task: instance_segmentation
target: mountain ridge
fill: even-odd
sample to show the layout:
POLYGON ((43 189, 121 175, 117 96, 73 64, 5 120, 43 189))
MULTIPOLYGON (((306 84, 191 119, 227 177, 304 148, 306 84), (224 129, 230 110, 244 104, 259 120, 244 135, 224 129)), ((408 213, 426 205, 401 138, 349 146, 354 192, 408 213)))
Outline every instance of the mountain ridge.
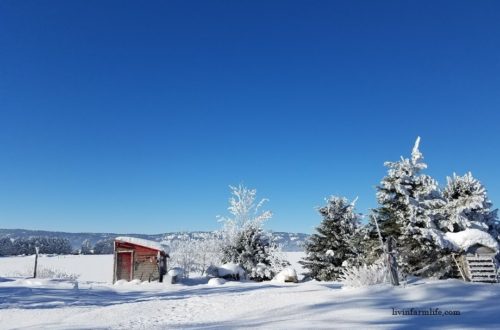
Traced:
MULTIPOLYGON (((167 243, 174 242, 178 240, 194 239, 196 240, 203 239, 215 232, 213 231, 168 232, 156 234, 113 233, 92 233, 88 232, 76 233, 58 231, 38 230, 20 229, 0 229, 0 237, 8 237, 14 240, 19 238, 42 237, 52 237, 69 239, 73 249, 77 250, 81 248, 84 241, 88 240, 93 245, 102 240, 109 240, 119 236, 128 236, 146 239, 154 241, 167 243)), ((271 234, 278 244, 282 245, 284 251, 292 252, 295 251, 303 251, 303 244, 310 235, 301 233, 275 232, 271 231, 271 234)))

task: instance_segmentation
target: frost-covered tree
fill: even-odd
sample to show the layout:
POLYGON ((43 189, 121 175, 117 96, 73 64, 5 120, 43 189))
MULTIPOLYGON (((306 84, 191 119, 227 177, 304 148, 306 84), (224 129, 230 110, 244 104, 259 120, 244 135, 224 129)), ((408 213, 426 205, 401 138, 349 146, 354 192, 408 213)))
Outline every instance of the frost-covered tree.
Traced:
POLYGON ((271 272, 263 278, 261 278, 261 272, 256 272, 257 268, 269 267, 272 263, 276 263, 276 259, 278 256, 279 248, 275 242, 271 239, 271 235, 263 229, 263 224, 273 216, 269 210, 261 211, 261 207, 268 199, 263 199, 258 202, 256 200, 256 190, 246 188, 243 184, 236 187, 230 186, 232 196, 229 201, 229 217, 218 217, 223 223, 223 228, 221 232, 223 241, 222 246, 222 262, 226 263, 230 262, 240 264, 250 276, 252 279, 261 280, 270 279, 275 275, 271 272))
POLYGON ((350 203, 346 198, 333 196, 327 200, 327 204, 318 210, 323 218, 322 222, 316 229, 316 233, 311 236, 305 245, 306 257, 300 262, 308 271, 308 275, 315 279, 325 281, 338 280, 342 272, 344 266, 354 261, 359 251, 355 243, 356 238, 359 225, 359 215, 355 213, 354 203, 350 203))
POLYGON ((92 244, 90 240, 89 239, 85 239, 82 243, 80 251, 81 254, 86 254, 84 255, 92 254, 93 252, 92 244))
POLYGON ((183 277, 189 278, 191 272, 196 271, 196 254, 197 250, 195 244, 196 241, 190 238, 186 238, 188 239, 179 240, 170 244, 170 267, 180 267, 184 272, 183 277))
POLYGON ((221 245, 222 241, 218 235, 214 235, 204 239, 196 241, 195 246, 196 250, 195 259, 195 265, 196 271, 200 273, 203 277, 205 275, 209 267, 219 265, 222 259, 221 250, 221 245))
POLYGON ((221 240, 219 236, 214 234, 202 239, 194 239, 188 235, 179 240, 169 242, 170 252, 169 268, 178 267, 183 269, 185 278, 190 277, 190 273, 196 273, 202 276, 206 274, 207 269, 211 266, 215 266, 219 264, 222 258, 221 253, 221 240))
POLYGON ((263 224, 272 217, 272 212, 268 210, 261 211, 262 205, 268 201, 268 199, 262 199, 258 202, 256 202, 257 189, 250 189, 242 185, 236 186, 229 186, 231 193, 228 210, 231 216, 227 217, 218 217, 219 221, 223 223, 222 235, 224 240, 230 241, 236 238, 241 231, 249 227, 253 227, 262 228, 263 224))
POLYGON ((463 176, 458 176, 455 174, 451 177, 447 177, 447 184, 443 191, 443 196, 445 203, 442 208, 443 215, 438 222, 440 229, 446 232, 458 232, 470 228, 480 229, 487 232, 500 241, 500 226, 497 214, 497 209, 492 210, 492 204, 488 198, 486 190, 482 184, 469 172, 463 176))
MULTIPOLYGON (((436 180, 420 172, 428 167, 423 161, 423 156, 419 149, 420 138, 417 138, 410 159, 401 157, 399 162, 386 162, 385 165, 388 169, 388 173, 377 188, 377 200, 380 206, 373 211, 384 239, 391 236, 397 240, 398 262, 403 272, 411 274, 431 263, 439 257, 439 233, 435 225, 435 220, 439 215, 439 209, 443 202, 441 198, 436 180)), ((372 247, 373 260, 381 254, 380 246, 373 221, 370 224, 368 248, 372 247)))
POLYGON ((270 245, 270 241, 269 237, 262 228, 255 226, 246 226, 240 230, 229 244, 223 248, 222 258, 222 262, 226 263, 230 262, 240 264, 247 273, 251 273, 253 269, 260 263, 266 264, 267 250, 270 245))

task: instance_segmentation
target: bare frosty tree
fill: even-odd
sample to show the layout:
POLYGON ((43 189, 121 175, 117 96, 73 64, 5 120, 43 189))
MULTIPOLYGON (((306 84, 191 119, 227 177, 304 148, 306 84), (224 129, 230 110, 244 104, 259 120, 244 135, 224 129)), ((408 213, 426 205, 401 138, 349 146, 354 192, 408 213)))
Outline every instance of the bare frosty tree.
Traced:
POLYGON ((272 212, 267 210, 265 211, 260 211, 261 208, 268 199, 263 199, 256 203, 256 199, 257 189, 249 189, 240 184, 237 187, 233 186, 229 186, 232 195, 229 201, 229 205, 228 210, 231 215, 230 217, 218 217, 220 221, 224 223, 223 234, 225 239, 233 239, 235 235, 242 230, 250 227, 261 228, 264 222, 272 217, 272 212))
POLYGON ((194 272, 204 276, 207 270, 210 266, 220 264, 221 260, 221 240, 219 236, 214 234, 210 237, 198 240, 187 237, 185 239, 173 242, 170 245, 170 257, 171 255, 170 264, 173 267, 179 267, 183 269, 185 277, 189 277, 192 272, 194 272))

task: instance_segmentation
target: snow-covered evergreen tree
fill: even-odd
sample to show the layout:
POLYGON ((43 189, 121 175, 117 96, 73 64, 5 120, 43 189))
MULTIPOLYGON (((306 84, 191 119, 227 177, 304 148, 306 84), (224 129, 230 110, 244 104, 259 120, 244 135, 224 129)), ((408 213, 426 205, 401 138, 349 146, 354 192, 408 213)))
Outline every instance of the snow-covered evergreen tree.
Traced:
POLYGON ((261 227, 253 226, 247 226, 239 231, 231 244, 223 248, 222 262, 227 263, 231 262, 239 264, 243 267, 248 274, 251 274, 254 268, 256 268, 258 264, 270 264, 267 262, 267 250, 270 245, 270 241, 269 237, 261 227))
POLYGON ((313 234, 305 244, 306 257, 300 262, 308 271, 308 275, 315 279, 325 281, 337 280, 342 273, 343 267, 353 261, 357 257, 358 251, 355 240, 359 226, 359 215, 355 213, 354 207, 354 203, 349 203, 346 198, 333 196, 327 200, 326 206, 319 208, 319 212, 323 218, 320 226, 316 228, 317 233, 313 234))
MULTIPOLYGON (((423 156, 419 149, 420 138, 417 138, 410 159, 404 158, 397 162, 386 162, 385 165, 388 169, 388 175, 383 178, 377 189, 377 199, 380 206, 374 210, 374 216, 377 220, 383 237, 393 236, 397 241, 398 245, 397 249, 399 254, 398 261, 403 272, 411 274, 436 260, 439 256, 439 233, 434 223, 438 215, 439 209, 443 202, 440 196, 437 182, 429 176, 420 172, 428 167, 423 161, 423 156)), ((370 225, 368 248, 372 248, 374 252, 372 258, 373 260, 381 253, 379 240, 375 230, 375 225, 372 221, 370 225)))
POLYGON ((114 252, 114 239, 112 238, 108 238, 106 239, 102 239, 96 242, 94 246, 94 254, 113 254, 114 252))
POLYGON ((270 211, 261 211, 261 207, 267 200, 266 198, 256 203, 256 190, 246 188, 243 184, 236 187, 230 186, 232 196, 229 201, 230 206, 228 208, 230 215, 229 217, 219 217, 224 224, 221 234, 223 239, 222 247, 222 262, 226 264, 230 262, 240 264, 250 276, 252 279, 261 280, 273 279, 274 274, 270 273, 269 276, 261 277, 261 272, 256 271, 258 265, 260 270, 263 266, 270 267, 272 263, 276 263, 279 249, 269 234, 263 228, 263 224, 273 216, 270 211))
POLYGON ((446 232, 457 232, 462 231, 468 228, 474 228, 486 231, 500 242, 500 225, 497 214, 497 209, 492 210, 492 204, 488 198, 486 190, 482 184, 469 172, 463 176, 458 176, 455 174, 451 177, 447 177, 447 184, 443 191, 443 196, 445 203, 442 208, 443 217, 439 221, 439 228, 446 232))
POLYGON ((14 241, 12 246, 13 254, 20 255, 30 255, 35 253, 35 247, 39 247, 39 252, 43 254, 68 254, 72 253, 72 249, 70 241, 68 239, 52 237, 32 237, 28 238, 19 238, 14 241))
POLYGON ((1 237, 0 240, 0 256, 8 256, 14 254, 14 249, 12 241, 9 237, 1 237))

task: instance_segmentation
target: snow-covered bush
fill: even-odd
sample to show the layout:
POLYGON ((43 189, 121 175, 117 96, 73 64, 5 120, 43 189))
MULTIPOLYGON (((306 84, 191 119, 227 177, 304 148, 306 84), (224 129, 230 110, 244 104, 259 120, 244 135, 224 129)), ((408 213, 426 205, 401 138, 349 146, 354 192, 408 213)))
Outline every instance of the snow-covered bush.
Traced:
POLYGON ((178 267, 175 267, 171 269, 167 272, 167 275, 174 277, 179 277, 179 278, 184 276, 185 272, 186 271, 182 268, 178 267))
POLYGON ((234 263, 227 263, 218 267, 218 276, 222 278, 229 279, 238 280, 247 278, 246 277, 246 273, 244 269, 239 265, 234 263))
POLYGON ((169 283, 174 284, 180 281, 181 279, 186 277, 185 275, 186 273, 184 269, 179 267, 173 267, 175 268, 171 268, 167 273, 167 276, 165 282, 169 283))
POLYGON ((218 267, 214 265, 210 265, 207 269, 206 271, 206 275, 209 277, 219 277, 218 268, 218 267))
POLYGON ((278 244, 272 243, 267 248, 267 255, 268 267, 272 275, 273 276, 277 274, 286 268, 290 266, 290 262, 287 259, 287 257, 283 250, 282 246, 278 244))
POLYGON ((79 278, 79 274, 71 273, 66 272, 62 270, 54 268, 46 268, 42 267, 37 270, 37 277, 41 278, 50 279, 72 280, 76 280, 79 278))
MULTIPOLYGON (((71 273, 55 268, 40 267, 40 265, 37 269, 37 278, 44 279, 48 279, 65 280, 74 281, 78 279, 80 275, 79 274, 71 273)), ((33 276, 33 268, 27 268, 22 271, 17 271, 10 274, 8 276, 17 277, 23 277, 28 278, 33 276)))
POLYGON ((386 264, 380 260, 370 265, 364 264, 360 266, 350 266, 344 268, 340 276, 340 280, 344 285, 346 287, 362 287, 384 283, 388 283, 388 270, 386 264))
POLYGON ((279 272, 274 278, 273 281, 279 282, 282 283, 290 282, 297 283, 298 281, 297 273, 296 273, 295 269, 288 267, 279 272))
POLYGON ((212 278, 208 281, 208 285, 213 286, 219 286, 224 284, 227 282, 222 278, 212 278))
POLYGON ((254 267, 253 267, 250 274, 250 278, 253 280, 257 281, 261 281, 269 279, 273 277, 273 273, 268 265, 267 265, 263 263, 259 263, 254 267))

